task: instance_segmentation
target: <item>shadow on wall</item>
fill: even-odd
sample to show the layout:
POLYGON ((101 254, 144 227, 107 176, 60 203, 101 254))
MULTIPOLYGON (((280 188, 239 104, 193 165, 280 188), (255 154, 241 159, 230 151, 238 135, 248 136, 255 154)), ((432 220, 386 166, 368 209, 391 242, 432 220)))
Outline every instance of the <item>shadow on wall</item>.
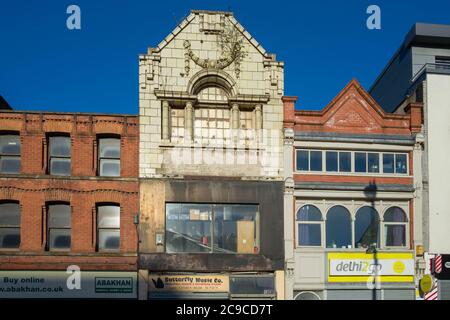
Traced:
MULTIPOLYGON (((377 242, 370 244, 366 251, 367 254, 374 254, 374 267, 375 269, 373 273, 372 294, 372 300, 377 300, 377 295, 378 263, 377 248, 380 240, 379 238, 380 236, 379 223, 377 223, 377 232, 376 236, 377 242)), ((370 206, 376 213, 375 202, 377 191, 377 186, 375 180, 372 180, 364 189, 364 193, 366 198, 370 202, 370 206)), ((373 239, 373 235, 367 235, 370 237, 373 239)), ((370 233, 370 230, 367 231, 370 233)))

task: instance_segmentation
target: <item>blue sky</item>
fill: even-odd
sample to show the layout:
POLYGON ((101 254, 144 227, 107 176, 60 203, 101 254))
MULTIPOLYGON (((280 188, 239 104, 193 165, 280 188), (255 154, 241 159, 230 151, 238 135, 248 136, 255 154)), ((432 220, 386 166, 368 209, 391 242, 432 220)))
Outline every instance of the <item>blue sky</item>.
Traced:
POLYGON ((174 0, 170 1, 110 0, 52 0, 0 0, 0 92, 15 109, 81 112, 100 112, 136 114, 138 110, 138 54, 146 52, 147 47, 155 46, 193 9, 200 9, 233 11, 240 22, 262 45, 268 52, 276 53, 278 59, 285 62, 285 94, 299 96, 297 107, 303 109, 321 109, 353 78, 357 78, 367 90, 398 47, 414 22, 442 23, 450 24, 450 0, 403 0, 377 1, 355 0, 335 1, 327 0, 303 1, 281 0, 274 1, 218 0, 174 0), (66 7, 72 3, 81 7, 81 30, 71 31, 66 28, 66 7), (371 3, 381 7, 381 30, 367 30, 366 25, 366 9, 371 3))

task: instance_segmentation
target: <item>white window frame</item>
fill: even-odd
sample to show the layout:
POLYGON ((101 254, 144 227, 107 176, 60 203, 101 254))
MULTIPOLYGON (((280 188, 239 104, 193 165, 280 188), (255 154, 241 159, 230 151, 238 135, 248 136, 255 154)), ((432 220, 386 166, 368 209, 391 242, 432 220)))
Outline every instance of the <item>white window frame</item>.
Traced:
POLYGON ((325 219, 323 214, 319 207, 313 204, 308 203, 304 203, 299 206, 298 206, 296 211, 295 212, 295 239, 296 243, 295 244, 295 248, 324 248, 324 244, 325 236, 324 231, 325 219), (319 224, 320 226, 320 233, 321 231, 320 239, 321 243, 319 246, 305 245, 300 245, 299 242, 300 237, 299 234, 299 225, 301 224, 319 224), (321 216, 321 220, 319 221, 303 221, 297 220, 297 215, 300 210, 305 206, 308 206, 306 205, 315 207, 320 212, 321 216))
POLYGON ((410 223, 409 210, 407 210, 403 207, 399 205, 394 204, 390 204, 383 210, 382 219, 381 221, 380 219, 381 231, 380 229, 381 243, 382 247, 386 249, 404 249, 409 247, 410 239, 410 223), (403 246, 389 246, 386 244, 385 233, 385 225, 405 225, 405 245, 403 246), (385 214, 390 208, 394 208, 395 207, 400 208, 404 213, 406 217, 406 222, 385 222, 384 218, 385 214))
POLYGON ((310 149, 302 147, 295 147, 294 166, 294 173, 299 174, 315 174, 338 175, 363 176, 402 177, 409 177, 409 153, 404 151, 397 152, 395 151, 387 151, 387 152, 375 150, 359 150, 337 149, 328 149, 312 148, 310 149), (340 172, 339 155, 340 152, 350 152, 351 156, 351 172, 340 172), (337 159, 338 171, 326 171, 326 152, 337 152, 338 154, 337 159), (318 151, 322 152, 322 171, 311 171, 311 151, 318 151), (366 153, 366 172, 355 172, 355 153, 366 153), (394 173, 383 173, 383 154, 394 154, 394 173), (297 163, 298 151, 308 151, 308 170, 299 170, 297 167, 297 163), (378 154, 379 172, 368 172, 368 153, 374 153, 378 154), (406 173, 396 173, 396 155, 401 154, 406 156, 406 173))

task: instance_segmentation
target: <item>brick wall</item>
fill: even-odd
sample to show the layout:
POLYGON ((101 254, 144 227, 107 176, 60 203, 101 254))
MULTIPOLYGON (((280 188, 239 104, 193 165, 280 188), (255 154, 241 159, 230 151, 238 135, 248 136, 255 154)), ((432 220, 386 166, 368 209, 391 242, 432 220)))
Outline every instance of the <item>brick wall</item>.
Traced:
POLYGON ((136 270, 137 234, 133 216, 139 212, 138 183, 138 117, 134 116, 45 113, 4 112, 0 113, 1 131, 19 133, 21 141, 21 173, 17 175, 0 175, 0 201, 10 200, 19 202, 21 210, 21 244, 19 250, 0 250, 0 269, 65 269, 68 265, 77 264, 84 270, 136 270), (56 201, 71 203, 71 251, 58 253, 46 251, 45 208, 47 204, 56 201), (96 207, 98 203, 112 203, 120 205, 120 252, 108 253, 97 252, 96 207), (51 176, 47 174, 47 136, 55 133, 65 133, 71 137, 71 176, 65 177, 51 176), (121 137, 121 177, 97 177, 97 139, 99 135, 112 135, 121 137))

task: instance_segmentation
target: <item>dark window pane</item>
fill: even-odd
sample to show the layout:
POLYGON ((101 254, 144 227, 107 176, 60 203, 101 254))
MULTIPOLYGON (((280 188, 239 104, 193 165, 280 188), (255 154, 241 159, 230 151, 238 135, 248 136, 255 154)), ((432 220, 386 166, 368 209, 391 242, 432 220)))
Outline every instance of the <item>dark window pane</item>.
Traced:
POLYGON ((19 248, 20 244, 20 228, 0 228, 0 248, 9 248, 7 249, 19 248))
POLYGON ((406 226, 404 225, 392 225, 387 224, 385 227, 384 231, 385 237, 385 242, 386 246, 405 246, 406 244, 406 226))
POLYGON ((100 162, 100 176, 120 176, 120 160, 106 159, 101 159, 100 162))
POLYGON ((374 173, 378 173, 379 171, 379 154, 377 153, 368 153, 368 172, 374 173))
POLYGON ((16 156, 1 156, 0 159, 0 171, 1 173, 10 174, 20 173, 20 157, 16 156))
POLYGON ((6 226, 19 227, 20 225, 20 208, 19 204, 15 203, 2 203, 4 204, 0 204, 0 226, 6 226))
MULTIPOLYGON (((166 211, 166 215, 170 215, 171 220, 167 219, 166 222, 166 252, 211 252, 211 231, 212 209, 212 205, 196 204, 180 204, 179 210, 176 210, 176 205, 170 203, 169 210, 171 211, 166 211), (178 216, 178 220, 174 219, 178 216)), ((168 209, 166 205, 166 210, 168 209)))
POLYGON ((355 152, 355 172, 360 172, 364 173, 367 172, 366 163, 366 153, 355 152))
POLYGON ((355 247, 368 247, 372 244, 376 243, 378 246, 379 240, 379 217, 377 211, 373 208, 365 206, 359 209, 356 214, 355 227, 355 247))
POLYGON ((312 205, 306 205, 302 207, 301 207, 299 211, 297 213, 297 221, 320 221, 322 220, 322 216, 320 210, 316 207, 312 205))
POLYGON ((71 245, 71 229, 51 229, 49 233, 49 248, 52 249, 70 249, 71 245))
POLYGON ((230 294, 275 294, 275 284, 273 276, 258 276, 254 277, 248 276, 230 276, 230 294))
POLYGON ((118 206, 110 206, 104 205, 106 206, 99 206, 98 209, 98 218, 97 222, 98 228, 119 228, 120 226, 120 207, 118 206))
POLYGON ((310 151, 310 170, 313 171, 322 171, 322 151, 310 151))
POLYGON ((71 142, 70 137, 65 137, 59 136, 57 137, 50 137, 50 156, 63 157, 70 157, 71 155, 71 142))
POLYGON ((213 207, 215 216, 214 229, 214 244, 213 251, 220 253, 233 253, 252 254, 259 251, 259 245, 257 242, 257 232, 259 231, 258 222, 258 207, 254 205, 216 205, 213 207))
POLYGON ((349 152, 339 152, 339 171, 342 172, 351 172, 351 153, 349 152))
POLYGON ((116 250, 120 248, 120 230, 116 229, 102 229, 100 230, 99 231, 99 237, 98 244, 99 250, 116 250))
POLYGON ((100 157, 113 158, 120 158, 120 139, 116 138, 103 138, 99 140, 100 157))
POLYGON ((402 174, 406 174, 407 172, 407 155, 405 154, 396 154, 395 159, 396 157, 396 173, 402 174))
POLYGON ((300 150, 298 150, 297 153, 297 170, 302 171, 308 171, 309 169, 309 162, 308 151, 300 150))
POLYGON ((50 205, 48 208, 48 224, 49 228, 70 228, 71 224, 71 210, 70 205, 59 204, 57 205, 50 205))
POLYGON ((394 173, 394 155, 392 154, 383 154, 383 173, 394 173))
POLYGON ((50 161, 50 174, 53 175, 61 175, 66 176, 70 175, 71 171, 71 162, 70 158, 52 158, 50 161))
POLYGON ((340 248, 344 247, 346 248, 351 245, 352 240, 351 231, 351 222, 350 215, 349 211, 345 208, 341 206, 335 206, 328 211, 326 222, 326 240, 328 248, 340 248))
POLYGON ((319 224, 304 224, 300 223, 299 225, 298 223, 298 237, 299 241, 298 245, 303 246, 321 246, 321 225, 319 224))
POLYGON ((384 222, 407 222, 406 214, 405 213, 401 208, 397 207, 391 207, 385 212, 384 217, 384 222))
POLYGON ((19 135, 1 135, 0 138, 0 154, 3 155, 20 155, 21 146, 20 142, 20 138, 19 135))
POLYGON ((327 151, 326 154, 326 171, 333 172, 337 172, 338 170, 337 152, 333 152, 327 151))
POLYGON ((303 292, 299 294, 295 297, 295 300, 320 300, 320 298, 315 294, 311 292, 303 292))

